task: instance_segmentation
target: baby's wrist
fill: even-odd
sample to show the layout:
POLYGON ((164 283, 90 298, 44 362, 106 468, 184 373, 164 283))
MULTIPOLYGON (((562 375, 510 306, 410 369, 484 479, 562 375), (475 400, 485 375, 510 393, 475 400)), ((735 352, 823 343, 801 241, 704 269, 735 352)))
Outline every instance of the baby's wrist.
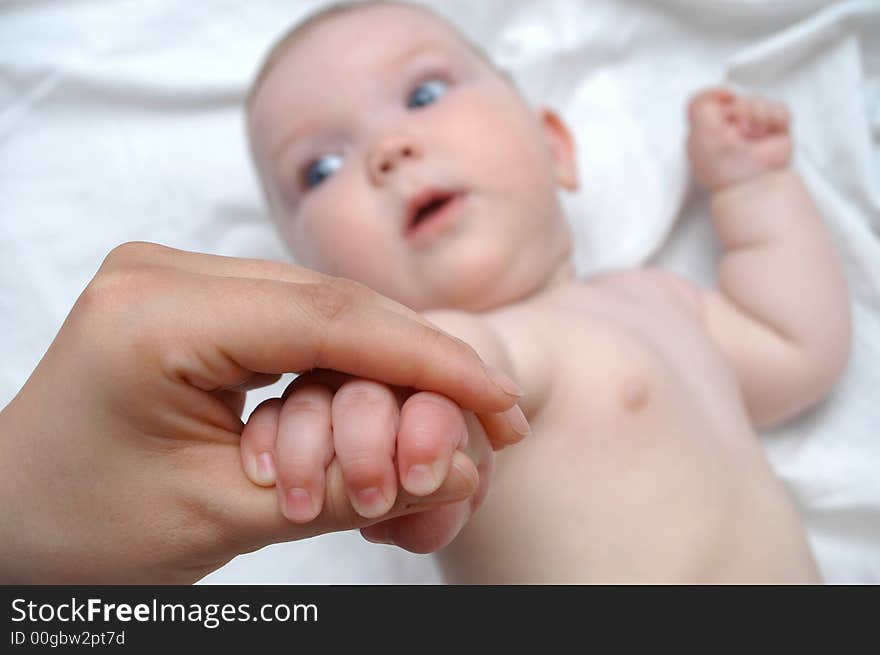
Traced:
POLYGON ((775 169, 764 171, 751 176, 716 185, 709 189, 710 194, 714 200, 724 197, 755 193, 769 187, 773 187, 792 175, 796 175, 789 165, 775 169))

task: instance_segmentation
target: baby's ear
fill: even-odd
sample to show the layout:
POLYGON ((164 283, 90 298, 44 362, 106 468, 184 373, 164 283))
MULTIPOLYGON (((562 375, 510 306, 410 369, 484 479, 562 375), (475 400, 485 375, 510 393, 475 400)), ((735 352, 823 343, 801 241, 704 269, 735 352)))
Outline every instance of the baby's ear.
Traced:
POLYGON ((572 191, 578 189, 579 183, 575 152, 575 144, 571 134, 564 122, 558 114, 549 108, 541 108, 539 112, 539 119, 544 129, 545 135, 554 161, 557 179, 561 187, 572 191))

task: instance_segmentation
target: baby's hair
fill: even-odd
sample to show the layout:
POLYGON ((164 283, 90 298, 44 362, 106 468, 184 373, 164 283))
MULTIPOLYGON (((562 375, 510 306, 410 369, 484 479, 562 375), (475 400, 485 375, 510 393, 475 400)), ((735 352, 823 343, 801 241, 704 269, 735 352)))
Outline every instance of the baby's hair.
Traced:
POLYGON ((278 60, 295 40, 326 19, 345 13, 356 8, 384 4, 391 4, 381 0, 344 0, 332 4, 314 12, 301 21, 295 24, 276 40, 264 57, 262 62, 247 94, 245 106, 249 109, 257 91, 268 74, 278 60))
MULTIPOLYGON (((275 64, 292 44, 313 28, 328 19, 361 8, 386 5, 408 7, 421 10, 448 24, 444 18, 426 7, 414 3, 397 0, 343 0, 331 4, 309 15, 301 21, 295 24, 274 43, 265 56, 246 97, 245 107, 248 115, 254 98, 262 83, 275 64)), ((509 75, 504 71, 499 69, 484 50, 462 34, 458 28, 450 24, 462 43, 507 81, 515 86, 509 75)))

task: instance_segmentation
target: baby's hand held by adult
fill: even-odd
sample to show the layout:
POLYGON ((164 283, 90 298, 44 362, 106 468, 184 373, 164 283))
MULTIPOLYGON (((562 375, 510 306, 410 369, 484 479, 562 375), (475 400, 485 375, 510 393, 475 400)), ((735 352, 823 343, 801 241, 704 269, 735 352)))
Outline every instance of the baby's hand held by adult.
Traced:
MULTIPOLYGON (((328 501, 325 496, 331 468, 338 471, 342 478, 346 502, 354 509, 363 524, 376 519, 389 522, 406 509, 428 509, 419 518, 394 523, 400 546, 426 553, 450 542, 485 495, 491 471, 492 448, 482 422, 442 395, 431 392, 415 392, 319 369, 300 376, 288 388, 282 398, 265 400, 251 415, 241 437, 242 465, 253 483, 276 487, 281 512, 293 523, 307 524, 319 517, 328 501), (455 510, 443 506, 453 500, 471 500, 455 510), (475 476, 473 489, 461 483, 475 476), (468 495, 450 496, 455 489, 468 495)), ((509 427, 496 428, 496 438, 512 441, 509 427)), ((504 426, 510 425, 503 415, 497 421, 504 426)))

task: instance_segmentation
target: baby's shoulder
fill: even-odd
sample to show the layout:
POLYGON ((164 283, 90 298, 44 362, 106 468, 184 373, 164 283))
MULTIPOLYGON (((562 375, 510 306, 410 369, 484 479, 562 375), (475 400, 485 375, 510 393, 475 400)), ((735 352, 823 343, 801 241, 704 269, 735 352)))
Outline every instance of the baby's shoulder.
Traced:
POLYGON ((703 317, 703 306, 701 292, 698 286, 687 279, 673 272, 663 269, 646 267, 618 270, 600 274, 590 278, 585 285, 595 290, 612 295, 618 298, 623 297, 639 303, 646 303, 650 306, 660 303, 672 305, 675 309, 683 310, 700 321, 703 317))
POLYGON ((469 344, 485 361, 496 362, 505 358, 503 342, 495 321, 489 319, 486 314, 478 314, 460 310, 440 309, 424 312, 423 316, 434 325, 449 334, 469 344))
POLYGON ((548 332, 555 332, 552 328, 540 332, 535 329, 534 312, 530 303, 521 303, 516 306, 506 306, 478 314, 454 310, 436 310, 425 313, 425 317, 441 329, 469 344, 484 361, 512 376, 525 389, 525 395, 519 404, 527 416, 533 416, 543 404, 552 376, 554 367, 548 346, 548 332))

